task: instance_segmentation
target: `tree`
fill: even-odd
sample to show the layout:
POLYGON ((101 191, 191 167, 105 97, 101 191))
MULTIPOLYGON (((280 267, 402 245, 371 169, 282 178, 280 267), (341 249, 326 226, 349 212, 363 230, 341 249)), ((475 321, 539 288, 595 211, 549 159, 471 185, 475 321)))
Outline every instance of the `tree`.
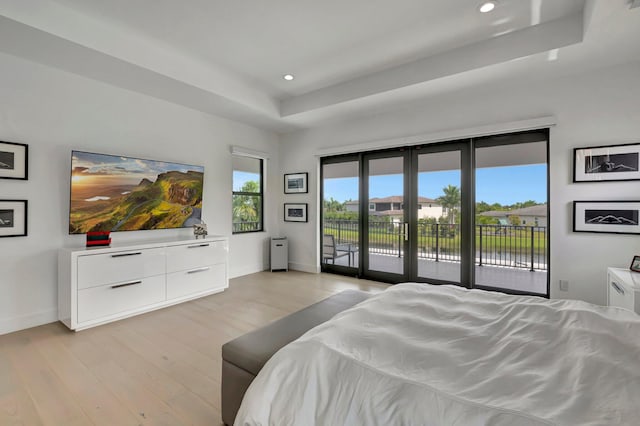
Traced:
POLYGON ((515 215, 509 215, 508 218, 509 221, 512 226, 517 226, 521 224, 521 220, 519 216, 515 215))
POLYGON ((345 211, 346 207, 345 203, 341 203, 333 198, 334 197, 330 197, 329 201, 325 199, 323 203, 325 212, 334 212, 345 211))
POLYGON ((234 194, 233 199, 233 219, 234 223, 241 222, 259 222, 260 200, 260 187, 258 181, 247 181, 238 192, 249 193, 254 193, 257 195, 234 194))
POLYGON ((443 188, 443 195, 437 198, 436 201, 442 205, 445 210, 450 224, 455 224, 455 219, 456 209, 460 204, 461 199, 460 190, 457 186, 449 185, 443 188))

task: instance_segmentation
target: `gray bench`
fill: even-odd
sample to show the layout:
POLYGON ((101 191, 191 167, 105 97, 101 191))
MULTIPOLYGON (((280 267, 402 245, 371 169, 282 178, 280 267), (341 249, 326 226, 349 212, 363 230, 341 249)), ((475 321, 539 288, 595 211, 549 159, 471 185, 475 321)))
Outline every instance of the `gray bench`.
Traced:
POLYGON ((244 395, 250 384, 271 356, 281 348, 299 337, 312 328, 328 320, 337 314, 369 298, 372 294, 355 290, 347 290, 300 310, 257 330, 246 334, 222 345, 222 420, 227 425, 232 425, 234 421, 244 395))

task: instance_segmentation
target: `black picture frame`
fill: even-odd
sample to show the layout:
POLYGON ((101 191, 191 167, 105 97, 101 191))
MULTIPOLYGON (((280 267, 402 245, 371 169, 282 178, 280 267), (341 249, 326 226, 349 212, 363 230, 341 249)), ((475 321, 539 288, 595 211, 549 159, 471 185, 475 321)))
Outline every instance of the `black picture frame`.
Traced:
POLYGON ((308 222, 308 203, 284 203, 284 222, 308 222))
POLYGON ((2 199, 0 202, 0 238, 9 237, 19 237, 28 235, 28 200, 8 200, 2 199))
POLYGON ((26 144, 12 142, 0 141, 0 179, 28 180, 28 145, 26 144))
POLYGON ((284 194, 308 193, 308 172, 302 172, 296 173, 284 174, 284 194))
POLYGON ((635 272, 639 272, 640 274, 640 255, 635 255, 632 260, 630 267, 630 270, 635 272))
POLYGON ((626 200, 622 201, 573 201, 573 232, 601 233, 614 234, 625 234, 640 235, 640 201, 636 200, 626 200))
POLYGON ((627 144, 573 148, 573 183, 594 182, 633 181, 640 180, 640 143, 631 143, 627 144))

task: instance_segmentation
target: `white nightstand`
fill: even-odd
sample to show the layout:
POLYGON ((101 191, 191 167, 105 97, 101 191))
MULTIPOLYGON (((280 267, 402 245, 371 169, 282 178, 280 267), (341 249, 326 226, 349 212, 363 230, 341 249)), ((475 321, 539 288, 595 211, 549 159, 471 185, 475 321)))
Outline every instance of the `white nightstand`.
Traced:
POLYGON ((624 308, 640 314, 640 273, 631 271, 627 269, 609 267, 607 271, 607 295, 608 305, 624 308))

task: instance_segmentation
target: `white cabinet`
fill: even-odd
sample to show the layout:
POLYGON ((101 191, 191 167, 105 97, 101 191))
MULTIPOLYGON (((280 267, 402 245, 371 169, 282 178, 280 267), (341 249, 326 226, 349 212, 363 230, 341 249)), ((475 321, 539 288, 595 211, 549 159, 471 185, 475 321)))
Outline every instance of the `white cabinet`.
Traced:
POLYGON ((226 237, 212 236, 201 240, 168 240, 99 248, 62 249, 59 254, 58 301, 59 320, 72 330, 80 330, 221 291, 228 287, 228 241, 226 237))
POLYGON ((152 249, 119 251, 110 253, 83 255, 77 257, 78 289, 86 288, 104 284, 124 282, 124 281, 165 274, 165 248, 153 248, 152 249))
POLYGON ((167 275, 167 297, 171 299, 179 298, 206 291, 210 286, 212 282, 219 282, 223 281, 226 273, 225 265, 220 264, 194 268, 183 271, 175 272, 167 275))
POLYGON ((608 305, 624 308, 640 314, 640 273, 634 272, 627 269, 615 268, 609 267, 607 273, 607 291, 608 305))

